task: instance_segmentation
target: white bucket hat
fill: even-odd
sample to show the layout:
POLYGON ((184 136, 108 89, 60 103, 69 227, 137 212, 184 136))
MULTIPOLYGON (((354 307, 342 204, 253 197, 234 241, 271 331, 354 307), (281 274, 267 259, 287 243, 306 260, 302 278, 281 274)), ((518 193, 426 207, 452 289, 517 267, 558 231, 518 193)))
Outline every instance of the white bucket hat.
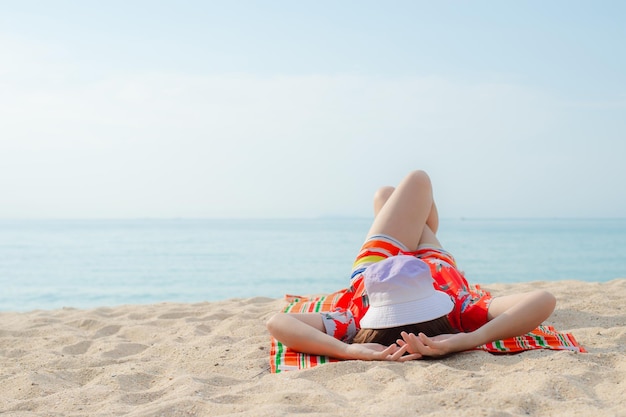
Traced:
POLYGON ((443 292, 435 290, 429 266, 424 262, 412 256, 400 255, 385 259, 370 266, 363 272, 365 289, 369 299, 369 308, 360 321, 361 328, 376 329, 382 329, 429 321, 446 315, 453 309, 454 304, 449 295, 443 292))

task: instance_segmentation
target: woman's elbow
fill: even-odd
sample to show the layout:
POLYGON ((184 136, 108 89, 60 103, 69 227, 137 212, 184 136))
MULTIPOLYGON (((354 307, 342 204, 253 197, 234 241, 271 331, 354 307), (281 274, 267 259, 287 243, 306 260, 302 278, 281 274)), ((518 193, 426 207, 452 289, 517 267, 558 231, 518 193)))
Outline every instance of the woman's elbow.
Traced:
POLYGON ((276 327, 277 317, 279 313, 271 316, 266 322, 266 327, 268 331, 272 334, 276 327))
POLYGON ((543 290, 538 290, 537 295, 543 308, 545 312, 546 319, 552 314, 556 306, 556 297, 551 293, 547 291, 543 290))
POLYGON ((269 318, 266 323, 266 327, 270 334, 275 337, 280 333, 280 331, 284 326, 285 313, 276 313, 269 318))

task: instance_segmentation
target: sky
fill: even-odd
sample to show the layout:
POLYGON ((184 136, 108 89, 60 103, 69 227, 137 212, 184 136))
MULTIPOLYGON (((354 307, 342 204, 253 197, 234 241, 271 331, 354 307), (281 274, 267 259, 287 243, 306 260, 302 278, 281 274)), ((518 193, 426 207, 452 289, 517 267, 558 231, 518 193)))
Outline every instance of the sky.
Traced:
POLYGON ((430 174, 441 217, 479 218, 551 217, 626 217, 626 55, 624 51, 626 3, 619 1, 458 1, 293 1, 93 0, 20 1, 0 0, 0 218, 173 218, 371 216, 371 199, 378 186, 397 184, 410 170, 423 169, 430 174))

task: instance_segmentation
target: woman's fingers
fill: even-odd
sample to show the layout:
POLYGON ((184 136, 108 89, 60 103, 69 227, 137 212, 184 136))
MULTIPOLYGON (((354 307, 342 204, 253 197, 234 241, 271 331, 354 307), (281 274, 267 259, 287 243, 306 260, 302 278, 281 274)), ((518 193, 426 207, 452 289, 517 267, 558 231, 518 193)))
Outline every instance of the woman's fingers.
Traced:
POLYGON ((414 353, 406 355, 407 351, 408 351, 409 345, 403 342, 402 340, 402 344, 396 345, 392 345, 387 349, 396 349, 391 355, 387 356, 386 360, 403 362, 411 360, 419 359, 423 356, 418 353, 414 353))
POLYGON ((403 362, 411 360, 416 360, 421 359, 424 357, 422 355, 418 353, 414 353, 414 354, 405 355, 399 358, 398 361, 403 362))
POLYGON ((420 333, 418 336, 419 341, 425 346, 430 349, 435 350, 437 350, 439 343, 436 341, 430 338, 423 333, 420 333))
POLYGON ((427 337, 425 334, 421 333, 417 336, 415 334, 411 333, 402 332, 401 335, 404 341, 408 346, 408 351, 413 354, 419 354, 421 357, 426 356, 438 356, 441 354, 441 350, 437 342, 427 337))
POLYGON ((388 360, 396 361, 403 356, 406 351, 408 346, 405 345, 398 348, 396 344, 390 346, 390 348, 395 346, 396 350, 391 356, 390 356, 388 360))
POLYGON ((379 351, 374 353, 372 357, 372 360, 393 360, 392 358, 396 353, 399 349, 397 345, 393 344, 379 351))

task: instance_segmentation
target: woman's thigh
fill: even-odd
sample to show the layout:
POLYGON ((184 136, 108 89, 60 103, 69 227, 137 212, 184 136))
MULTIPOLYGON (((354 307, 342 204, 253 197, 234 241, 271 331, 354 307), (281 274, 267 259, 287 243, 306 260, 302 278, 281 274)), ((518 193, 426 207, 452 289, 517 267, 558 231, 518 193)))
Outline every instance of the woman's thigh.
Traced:
POLYGON ((367 236, 376 235, 387 235, 399 241, 410 250, 416 250, 423 234, 426 221, 431 212, 433 201, 431 184, 428 175, 422 171, 414 171, 404 178, 389 197, 375 218, 367 236))

